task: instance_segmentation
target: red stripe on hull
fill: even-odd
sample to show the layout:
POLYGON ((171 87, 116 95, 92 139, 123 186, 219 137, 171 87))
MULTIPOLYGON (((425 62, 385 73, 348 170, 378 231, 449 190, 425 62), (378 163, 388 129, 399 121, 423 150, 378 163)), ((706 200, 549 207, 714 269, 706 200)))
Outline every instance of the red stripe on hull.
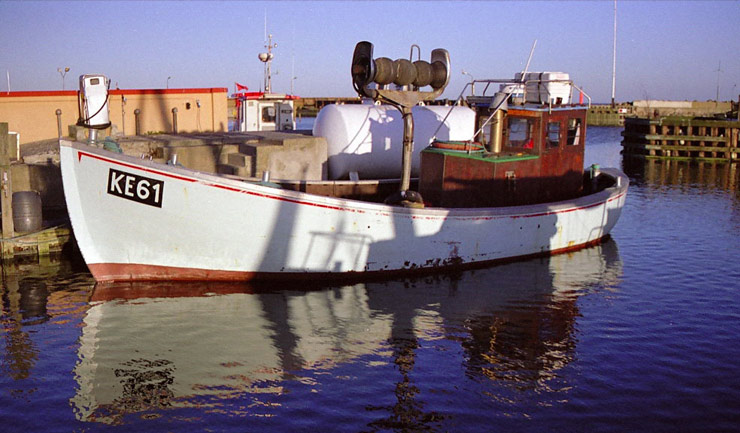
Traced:
MULTIPOLYGON (((365 210, 348 207, 342 207, 316 203, 275 195, 260 193, 230 186, 216 184, 197 179, 180 176, 175 174, 128 163, 81 151, 78 151, 78 160, 81 160, 83 156, 141 171, 188 182, 196 182, 203 185, 233 192, 251 195, 269 199, 283 201, 292 203, 348 212, 359 213, 365 213, 365 210)), ((604 200, 586 205, 560 210, 550 211, 528 214, 507 216, 489 215, 474 217, 466 217, 469 219, 482 219, 486 220, 503 217, 516 218, 528 218, 545 216, 572 212, 599 206, 604 204, 604 200)), ((627 193, 625 192, 606 200, 607 203, 621 198, 627 193)), ((411 218, 431 218, 423 214, 418 216, 410 214, 411 218)), ((441 217, 445 220, 449 217, 441 217)))
POLYGON ((213 281, 236 282, 269 281, 292 281, 310 279, 314 281, 358 281, 435 272, 484 267, 509 262, 570 252, 600 244, 607 236, 582 244, 544 252, 484 261, 461 263, 432 267, 417 267, 394 270, 334 273, 330 272, 250 272, 217 270, 137 264, 100 263, 87 265, 96 281, 101 282, 150 281, 213 281))
POLYGON ((221 189, 233 192, 256 196, 264 198, 329 209, 349 212, 364 213, 364 210, 352 208, 333 206, 303 201, 286 197, 265 194, 234 187, 212 183, 202 180, 180 176, 167 172, 149 168, 143 166, 127 163, 82 151, 78 151, 78 161, 81 161, 83 156, 109 163, 158 175, 192 183, 199 183, 205 186, 221 189))

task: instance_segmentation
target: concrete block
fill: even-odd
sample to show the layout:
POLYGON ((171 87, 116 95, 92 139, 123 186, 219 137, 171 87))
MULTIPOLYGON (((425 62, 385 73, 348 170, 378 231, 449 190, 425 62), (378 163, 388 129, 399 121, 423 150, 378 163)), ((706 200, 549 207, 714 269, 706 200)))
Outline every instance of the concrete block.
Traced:
POLYGON ((14 164, 10 167, 13 178, 13 192, 22 191, 39 191, 44 209, 51 208, 58 209, 62 209, 66 207, 61 180, 61 172, 57 161, 57 166, 51 163, 29 164, 14 164))
POLYGON ((230 153, 227 160, 228 164, 238 167, 248 167, 251 169, 252 162, 252 158, 250 155, 246 155, 241 153, 230 153))
POLYGON ((323 137, 298 136, 294 134, 278 133, 263 133, 263 140, 256 144, 244 144, 240 146, 240 153, 253 156, 253 176, 260 176, 262 172, 269 171, 272 179, 317 180, 325 179, 327 174, 327 143, 323 137))
POLYGON ((86 128, 81 127, 76 125, 68 125, 68 133, 70 138, 71 136, 74 140, 84 142, 87 140, 87 133, 86 128))
POLYGON ((235 167, 232 166, 227 164, 217 164, 216 167, 215 172, 219 174, 222 174, 235 175, 235 167))

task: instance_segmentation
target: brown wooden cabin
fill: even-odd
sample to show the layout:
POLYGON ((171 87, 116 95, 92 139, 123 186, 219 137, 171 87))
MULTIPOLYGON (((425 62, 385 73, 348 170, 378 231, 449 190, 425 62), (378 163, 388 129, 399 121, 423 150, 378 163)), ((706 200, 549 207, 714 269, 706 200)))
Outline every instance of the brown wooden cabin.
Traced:
MULTIPOLYGON (((419 191, 428 207, 484 207, 522 205, 564 200, 579 196, 583 190, 583 167, 587 110, 585 106, 564 105, 556 106, 526 104, 514 106, 498 115, 476 138, 479 150, 471 150, 469 144, 442 143, 434 144, 421 152, 421 169, 419 183, 419 191)), ((492 112, 489 101, 478 104, 470 103, 477 110, 476 123, 480 129, 492 112)))

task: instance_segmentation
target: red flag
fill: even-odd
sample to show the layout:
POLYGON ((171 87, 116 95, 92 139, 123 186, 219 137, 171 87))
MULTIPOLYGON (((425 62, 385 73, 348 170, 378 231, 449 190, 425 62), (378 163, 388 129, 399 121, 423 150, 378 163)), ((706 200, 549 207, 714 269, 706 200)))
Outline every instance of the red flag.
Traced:
POLYGON ((237 90, 238 91, 242 91, 240 90, 247 91, 248 89, 248 87, 240 84, 241 83, 236 82, 235 83, 237 90))

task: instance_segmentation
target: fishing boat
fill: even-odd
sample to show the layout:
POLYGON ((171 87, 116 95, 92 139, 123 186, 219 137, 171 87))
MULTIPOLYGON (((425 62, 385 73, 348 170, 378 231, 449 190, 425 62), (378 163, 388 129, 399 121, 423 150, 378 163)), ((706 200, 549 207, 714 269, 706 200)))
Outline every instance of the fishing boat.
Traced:
MULTIPOLYGON (((352 82, 360 95, 396 107, 404 121, 400 179, 361 179, 304 181, 273 179, 242 179, 194 170, 174 164, 164 164, 106 150, 94 144, 61 140, 60 145, 61 168, 67 206, 75 237, 89 270, 97 281, 151 280, 215 280, 238 281, 280 279, 366 278, 413 272, 431 272, 574 250, 599 243, 617 223, 627 195, 628 179, 619 169, 591 167, 583 171, 587 105, 570 103, 576 85, 560 74, 519 74, 513 79, 476 81, 485 92, 465 98, 475 114, 475 135, 468 141, 433 140, 421 144, 418 178, 412 176, 414 133, 413 107, 438 97, 449 82, 450 61, 446 50, 433 50, 430 61, 372 57, 373 46, 368 42, 359 42, 352 60, 352 82)), ((88 86, 80 91, 81 120, 93 127, 107 122, 106 100, 88 86)))

